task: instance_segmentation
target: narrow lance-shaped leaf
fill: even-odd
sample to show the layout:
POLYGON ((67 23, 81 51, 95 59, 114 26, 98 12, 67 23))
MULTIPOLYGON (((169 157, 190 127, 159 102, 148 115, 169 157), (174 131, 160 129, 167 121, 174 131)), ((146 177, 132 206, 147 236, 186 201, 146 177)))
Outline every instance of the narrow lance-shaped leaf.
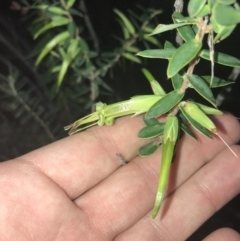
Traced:
POLYGON ((168 78, 170 78, 174 76, 176 74, 184 67, 189 63, 196 57, 200 50, 202 46, 202 42, 201 42, 194 39, 185 43, 176 50, 173 55, 169 63, 167 70, 167 74, 168 78))
POLYGON ((188 125, 188 121, 185 117, 181 112, 178 113, 179 119, 179 125, 182 130, 188 135, 196 140, 197 140, 197 139, 195 135, 189 127, 188 125))
POLYGON ((208 101, 214 106, 216 107, 216 102, 213 95, 211 90, 210 88, 202 78, 196 75, 187 75, 187 77, 190 83, 195 90, 204 98, 208 101))
POLYGON ((166 113, 170 110, 180 102, 184 95, 184 94, 179 92, 179 90, 173 90, 163 97, 152 106, 151 107, 146 114, 146 118, 151 118, 160 116, 166 113))
POLYGON ((207 129, 200 124, 189 115, 184 108, 184 106, 186 102, 182 102, 179 106, 180 109, 182 113, 188 121, 194 128, 195 129, 201 133, 202 134, 209 138, 212 138, 211 134, 209 133, 207 129))
POLYGON ((171 30, 176 29, 176 28, 191 24, 193 24, 193 22, 185 22, 183 23, 178 23, 165 25, 163 24, 159 24, 153 31, 150 35, 153 35, 165 32, 171 30))
POLYGON ((149 118, 147 119, 144 114, 143 116, 143 120, 145 124, 145 125, 149 126, 150 125, 159 123, 159 121, 155 118, 149 118))
POLYGON ((150 83, 152 89, 154 94, 164 96, 166 93, 162 87, 159 83, 160 82, 156 81, 152 74, 146 69, 144 68, 142 68, 142 71, 143 73, 150 83))
POLYGON ((67 15, 67 12, 66 11, 59 7, 53 6, 49 6, 51 7, 47 8, 48 11, 55 14, 62 15, 67 15))
POLYGON ((152 154, 158 149, 159 145, 157 142, 153 142, 149 143, 145 145, 140 148, 139 147, 138 153, 139 155, 144 157, 145 156, 151 155, 152 154))
MULTIPOLYGON (((186 42, 191 40, 194 39, 195 35, 194 31, 193 31, 191 26, 187 25, 180 27, 177 28, 177 30, 180 35, 184 40, 186 42)), ((174 12, 172 16, 175 23, 177 22, 177 19, 181 19, 185 17, 181 14, 177 12, 174 12)))
POLYGON ((163 134, 165 123, 157 123, 155 124, 149 125, 141 129, 138 134, 138 137, 146 139, 153 138, 159 136, 161 136, 163 134))
MULTIPOLYGON (((215 51, 214 54, 214 62, 227 66, 240 68, 240 60, 235 57, 231 56, 230 55, 215 51)), ((200 54, 200 58, 201 57, 207 60, 210 60, 210 51, 205 49, 203 49, 200 54)))
MULTIPOLYGON (((211 88, 213 88, 222 87, 230 84, 234 84, 236 82, 231 81, 227 81, 218 77, 214 77, 212 81, 212 85, 211 88)), ((210 84, 211 80, 211 76, 202 76, 200 77, 206 81, 206 82, 210 84)))
POLYGON ((70 35, 68 31, 64 31, 66 32, 61 33, 56 36, 50 41, 47 43, 41 52, 36 61, 35 65, 37 66, 48 53, 56 46, 70 37, 70 35))
POLYGON ((114 11, 122 20, 125 26, 128 30, 130 34, 134 35, 135 34, 135 30, 133 26, 126 16, 120 11, 116 9, 114 9, 114 11))
POLYGON ((156 217, 159 211, 165 195, 167 187, 168 182, 169 172, 172 160, 174 154, 174 150, 175 144, 177 140, 178 134, 178 120, 176 116, 168 116, 164 130, 164 132, 162 146, 162 151, 161 166, 157 192, 156 198, 153 211, 152 214, 152 218, 156 217))
POLYGON ((170 59, 173 55, 176 50, 177 49, 152 49, 150 50, 145 50, 138 53, 136 54, 139 56, 149 58, 155 58, 170 59))
POLYGON ((67 25, 69 23, 69 19, 68 18, 57 16, 59 17, 53 17, 51 22, 45 25, 44 27, 37 31, 38 32, 34 35, 34 39, 35 39, 42 34, 48 30, 59 26, 67 25))
POLYGON ((125 53, 122 54, 123 57, 127 59, 136 63, 141 64, 141 59, 130 53, 125 52, 125 53))
POLYGON ((76 0, 68 0, 67 3, 67 7, 70 8, 73 6, 76 0))
POLYGON ((221 115, 224 113, 219 110, 215 108, 210 107, 196 102, 195 103, 205 114, 210 115, 221 115))

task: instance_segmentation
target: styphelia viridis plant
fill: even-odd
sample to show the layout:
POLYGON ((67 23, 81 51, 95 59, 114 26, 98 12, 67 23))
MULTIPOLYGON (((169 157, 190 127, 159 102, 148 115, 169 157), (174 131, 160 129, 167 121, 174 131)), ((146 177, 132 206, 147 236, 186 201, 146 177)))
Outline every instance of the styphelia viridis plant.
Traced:
POLYGON ((100 102, 96 104, 96 111, 88 116, 82 118, 65 128, 70 130, 69 134, 73 134, 95 125, 112 125, 115 118, 127 115, 133 115, 144 114, 143 117, 145 127, 139 131, 138 136, 141 138, 155 138, 152 142, 140 148, 138 153, 142 156, 146 156, 151 154, 156 151, 160 145, 162 149, 161 166, 156 199, 153 210, 152 217, 155 218, 159 211, 167 188, 169 172, 179 134, 182 131, 196 139, 196 138, 190 127, 192 127, 202 134, 209 138, 213 135, 217 135, 224 141, 219 134, 215 125, 207 115, 222 115, 221 111, 217 109, 216 102, 211 89, 228 85, 234 82, 224 80, 214 75, 214 65, 215 63, 227 66, 240 68, 240 60, 234 57, 224 53, 214 51, 214 44, 218 43, 230 35, 240 21, 240 10, 237 1, 233 0, 190 0, 188 4, 188 12, 189 16, 185 16, 175 11, 172 16, 173 23, 168 25, 159 24, 150 35, 153 35, 176 29, 184 41, 182 45, 178 47, 167 41, 166 42, 163 49, 154 49, 141 51, 137 55, 141 57, 150 58, 159 58, 168 59, 167 76, 172 83, 173 89, 170 93, 166 93, 158 82, 154 78, 148 70, 143 69, 143 73, 149 81, 153 91, 153 95, 145 95, 133 97, 129 100, 108 105, 100 102), (201 76, 193 74, 195 66, 202 59, 209 60, 211 68, 211 75, 201 76), (210 106, 203 105, 192 100, 184 99, 187 88, 192 88, 210 104, 210 106), (167 116, 165 123, 159 122, 157 118, 163 115, 167 116), (203 43, 206 39, 209 49, 204 49, 203 43), (203 37, 207 34, 207 38, 203 37), (159 137, 157 141, 155 137, 159 137))

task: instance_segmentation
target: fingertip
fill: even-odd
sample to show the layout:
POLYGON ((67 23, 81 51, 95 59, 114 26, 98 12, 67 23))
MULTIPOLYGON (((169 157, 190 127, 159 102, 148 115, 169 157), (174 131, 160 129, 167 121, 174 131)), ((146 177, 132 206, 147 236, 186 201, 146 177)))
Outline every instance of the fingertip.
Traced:
POLYGON ((205 241, 216 241, 214 240, 220 241, 224 241, 228 240, 235 241, 239 241, 240 239, 240 234, 234 230, 229 228, 222 228, 213 232, 204 239, 202 240, 205 241))

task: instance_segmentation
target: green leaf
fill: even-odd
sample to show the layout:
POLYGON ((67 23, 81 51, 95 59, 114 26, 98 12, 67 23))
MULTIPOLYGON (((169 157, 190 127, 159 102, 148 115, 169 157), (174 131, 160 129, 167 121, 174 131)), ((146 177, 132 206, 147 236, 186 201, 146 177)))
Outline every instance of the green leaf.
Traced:
MULTIPOLYGON (((191 26, 185 25, 187 26, 178 27, 177 30, 180 35, 184 40, 186 42, 195 38, 195 34, 194 31, 193 31, 191 26)), ((177 12, 174 12, 172 16, 174 23, 176 23, 178 19, 183 19, 184 17, 183 15, 177 12)))
POLYGON ((159 24, 153 31, 150 35, 154 35, 165 32, 171 30, 181 27, 186 25, 193 24, 193 22, 186 22, 182 23, 178 23, 166 25, 162 24, 159 24))
MULTIPOLYGON (((227 81, 223 79, 216 77, 214 77, 212 81, 211 89, 212 88, 214 88, 226 86, 230 84, 234 84, 236 82, 231 81, 227 81)), ((202 76, 200 77, 206 81, 206 82, 210 84, 211 80, 211 76, 202 76)))
POLYGON ((187 75, 187 77, 192 87, 204 98, 208 101, 214 106, 216 107, 216 102, 213 95, 211 90, 210 88, 202 78, 196 75, 187 75))
POLYGON ((48 53, 56 46, 64 41, 69 38, 70 35, 68 31, 64 31, 66 32, 63 32, 54 37, 52 40, 47 43, 41 52, 36 61, 35 65, 37 66, 48 53))
POLYGON ((120 11, 116 9, 114 9, 114 12, 120 17, 123 22, 125 26, 128 30, 131 35, 134 35, 135 34, 135 30, 133 26, 126 16, 120 11))
POLYGON ((195 135, 192 131, 188 126, 187 123, 188 125, 188 121, 182 113, 180 112, 178 115, 180 119, 180 128, 188 135, 196 140, 197 140, 196 136, 195 135))
POLYGON ((221 25, 232 25, 240 23, 240 10, 238 9, 234 9, 233 7, 218 3, 216 3, 213 8, 212 12, 212 16, 215 20, 215 21, 221 25))
POLYGON ((77 0, 68 0, 67 3, 67 7, 70 8, 73 6, 76 1, 77 0))
POLYGON ((169 41, 165 41, 164 48, 165 49, 176 49, 174 45, 170 42, 169 41))
POLYGON ((131 61, 135 62, 139 64, 141 64, 141 60, 137 57, 134 55, 130 53, 123 53, 122 56, 131 61))
MULTIPOLYGON (((227 66, 240 68, 240 60, 235 57, 219 52, 214 51, 214 62, 227 66)), ((210 51, 205 49, 203 49, 200 54, 201 57, 207 60, 210 60, 210 51)))
POLYGON ((200 13, 204 6, 207 0, 190 0, 188 4, 188 8, 187 6, 188 12, 190 17, 195 17, 200 13))
POLYGON ((67 11, 66 11, 59 7, 52 6, 46 9, 48 10, 48 11, 55 14, 62 15, 67 15, 67 11))
POLYGON ((215 1, 222 4, 229 5, 234 4, 236 1, 237 0, 217 0, 215 1))
POLYGON ((67 58, 63 60, 60 71, 58 76, 57 85, 57 91, 58 91, 62 83, 63 79, 66 74, 67 71, 70 64, 70 60, 71 59, 67 58))
POLYGON ((179 105, 179 107, 182 113, 192 126, 198 131, 207 137, 212 139, 212 135, 208 132, 208 130, 196 121, 189 115, 188 115, 184 109, 185 108, 181 105, 179 105))
POLYGON ((173 55, 176 50, 177 49, 152 49, 150 50, 145 50, 138 53, 136 54, 139 56, 149 58, 157 58, 170 59, 173 55))
POLYGON ((160 116, 166 113, 170 110, 180 102, 184 95, 183 93, 179 93, 179 91, 177 90, 173 90, 163 97, 153 105, 150 108, 146 114, 146 118, 151 118, 160 116))
POLYGON ((175 90, 178 89, 180 89, 183 83, 183 77, 179 74, 178 73, 171 78, 173 87, 175 90))
POLYGON ((203 17, 207 15, 210 15, 211 13, 211 8, 209 4, 206 4, 198 14, 198 17, 203 17))
POLYGON ((124 49, 128 51, 128 52, 135 53, 139 52, 139 49, 137 47, 133 46, 129 46, 124 49))
POLYGON ((210 107, 196 102, 195 103, 205 114, 210 115, 221 115, 224 113, 219 110, 215 108, 210 107))
POLYGON ((138 137, 146 139, 153 138, 159 136, 161 136, 163 134, 165 123, 159 123, 158 121, 158 123, 146 126, 139 131, 138 133, 138 137))
POLYGON ((197 41, 193 39, 185 43, 178 48, 174 53, 169 63, 167 70, 167 74, 168 78, 170 78, 177 74, 180 70, 193 60, 198 54, 202 46, 202 42, 197 41))
POLYGON ((158 46, 160 48, 162 46, 158 39, 152 36, 146 35, 144 35, 143 38, 147 41, 155 45, 156 46, 158 46))
POLYGON ((145 156, 151 155, 152 154, 156 151, 159 146, 159 144, 155 142, 150 142, 152 143, 149 143, 145 145, 140 148, 139 147, 138 153, 139 155, 144 157, 145 156))
POLYGON ((60 26, 67 25, 69 23, 69 19, 64 17, 53 17, 51 22, 47 24, 39 30, 38 31, 34 36, 34 40, 35 39, 43 33, 50 29, 60 26))
POLYGON ((159 96, 163 95, 162 96, 166 94, 166 93, 162 87, 155 79, 153 76, 147 69, 143 68, 142 67, 142 71, 143 73, 150 83, 152 89, 154 94, 157 95, 161 95, 159 96))
POLYGON ((155 118, 149 118, 147 119, 144 114, 143 116, 143 120, 146 126, 147 124, 147 126, 159 123, 159 121, 155 118))

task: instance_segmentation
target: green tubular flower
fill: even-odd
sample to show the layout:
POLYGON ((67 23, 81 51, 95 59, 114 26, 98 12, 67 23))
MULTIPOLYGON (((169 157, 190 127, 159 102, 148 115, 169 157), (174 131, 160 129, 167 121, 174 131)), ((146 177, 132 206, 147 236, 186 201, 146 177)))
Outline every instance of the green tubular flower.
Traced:
POLYGON ((177 117, 175 116, 170 115, 167 119, 164 130, 162 146, 162 156, 161 167, 158 184, 158 188, 155 202, 152 214, 152 218, 154 219, 157 215, 159 211, 163 201, 166 192, 168 181, 169 173, 173 156, 174 154, 174 149, 177 139, 178 135, 179 125, 177 117))
POLYGON ((95 125, 103 126, 104 124, 109 125, 113 125, 114 119, 120 117, 132 114, 135 116, 147 112, 151 106, 164 96, 150 95, 141 95, 139 96, 135 96, 128 100, 108 105, 99 101, 96 105, 96 111, 78 120, 72 124, 63 128, 66 130, 70 129, 69 134, 71 135, 75 133, 83 130, 95 125))

